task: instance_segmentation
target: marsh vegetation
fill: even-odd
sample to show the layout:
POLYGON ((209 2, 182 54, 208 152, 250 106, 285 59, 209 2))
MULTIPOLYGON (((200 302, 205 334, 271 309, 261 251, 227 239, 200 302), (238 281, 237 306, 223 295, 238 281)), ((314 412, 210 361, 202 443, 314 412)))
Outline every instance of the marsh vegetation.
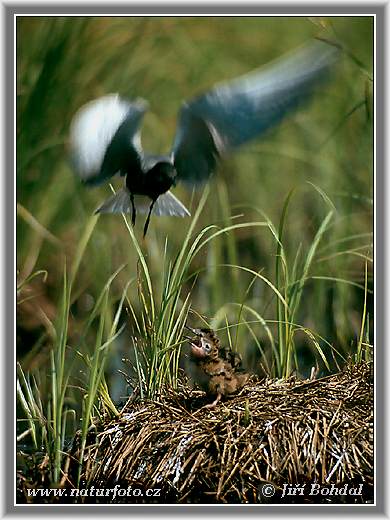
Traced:
MULTIPOLYGON (((149 415, 162 403, 185 391, 182 361, 187 352, 182 330, 186 322, 194 326, 212 326, 224 342, 239 352, 257 382, 329 376, 354 363, 366 366, 373 358, 373 146, 372 73, 373 27, 371 18, 345 17, 326 19, 282 18, 109 18, 23 17, 17 22, 17 393, 19 470, 23 481, 40 465, 48 484, 78 486, 85 474, 85 459, 100 425, 121 420, 121 411, 130 396, 135 407, 147 402, 149 415), (132 227, 128 216, 93 216, 94 209, 111 193, 109 186, 88 191, 73 174, 68 156, 69 121, 81 104, 112 91, 127 97, 145 97, 151 104, 142 133, 144 148, 165 152, 170 147, 181 101, 221 81, 251 70, 318 34, 343 44, 343 58, 332 81, 319 91, 313 101, 266 135, 221 164, 218 173, 204 191, 189 193, 179 186, 177 192, 193 214, 190 219, 153 218, 146 240, 142 240, 142 226, 132 227), (77 450, 68 459, 77 430, 77 450)), ((241 399, 238 426, 257 413, 259 393, 252 389, 241 399)), ((114 190, 122 181, 113 180, 114 190)))

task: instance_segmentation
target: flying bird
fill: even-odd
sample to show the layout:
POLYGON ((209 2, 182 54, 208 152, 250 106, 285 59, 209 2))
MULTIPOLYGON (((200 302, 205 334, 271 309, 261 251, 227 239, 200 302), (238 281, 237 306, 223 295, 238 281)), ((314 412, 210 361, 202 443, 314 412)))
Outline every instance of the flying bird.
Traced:
POLYGON ((243 388, 249 377, 249 374, 245 373, 242 368, 240 355, 228 348, 222 347, 219 339, 213 330, 205 328, 195 329, 185 326, 193 333, 194 337, 190 337, 186 336, 190 344, 190 363, 188 370, 192 379, 205 391, 207 395, 215 398, 214 401, 206 406, 208 408, 213 408, 222 398, 236 393, 243 388))
POLYGON ((71 154, 75 171, 86 184, 91 186, 102 184, 118 173, 125 178, 124 187, 100 206, 95 213, 131 213, 134 226, 137 212, 147 215, 144 230, 145 237, 152 214, 184 217, 190 215, 189 211, 169 190, 180 181, 190 187, 205 183, 214 171, 220 158, 259 136, 282 120, 287 113, 309 98, 321 80, 325 79, 340 53, 337 47, 321 40, 313 40, 270 64, 238 78, 215 86, 210 90, 183 103, 179 113, 177 130, 171 151, 166 155, 156 155, 145 152, 141 144, 140 129, 143 117, 148 108, 148 103, 142 98, 128 100, 117 94, 109 94, 92 101, 81 107, 72 120, 70 135, 71 154))

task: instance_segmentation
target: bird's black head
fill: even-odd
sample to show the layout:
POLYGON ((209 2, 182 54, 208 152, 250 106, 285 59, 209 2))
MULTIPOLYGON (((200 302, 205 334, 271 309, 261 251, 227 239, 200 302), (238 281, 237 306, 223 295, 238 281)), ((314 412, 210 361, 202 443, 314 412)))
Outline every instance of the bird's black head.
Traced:
POLYGON ((165 161, 158 161, 147 173, 147 178, 148 186, 153 190, 155 195, 157 196, 168 191, 175 182, 177 175, 175 168, 172 163, 165 161))

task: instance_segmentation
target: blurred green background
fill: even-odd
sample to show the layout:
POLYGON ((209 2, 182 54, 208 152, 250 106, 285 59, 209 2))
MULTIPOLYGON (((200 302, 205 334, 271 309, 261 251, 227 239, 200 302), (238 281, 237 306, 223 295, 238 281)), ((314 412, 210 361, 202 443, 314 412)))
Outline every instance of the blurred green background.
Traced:
MULTIPOLYGON (((278 226, 286 197, 296 187, 289 205, 284 234, 284 245, 290 265, 304 261, 306 252, 332 203, 337 210, 313 261, 296 321, 325 338, 341 355, 328 352, 333 369, 356 350, 363 312, 366 261, 368 266, 368 291, 372 290, 373 168, 372 94, 373 18, 366 17, 311 18, 295 17, 23 17, 17 19, 17 264, 19 285, 36 271, 45 270, 22 287, 17 310, 17 354, 26 370, 46 366, 61 294, 64 259, 70 266, 77 244, 94 209, 111 193, 108 186, 87 190, 73 174, 68 157, 68 137, 71 118, 83 103, 113 91, 129 98, 140 96, 150 101, 150 110, 145 117, 142 135, 144 149, 156 152, 168 152, 174 136, 177 115, 181 102, 219 82, 253 70, 317 35, 341 42, 346 52, 331 82, 321 87, 312 102, 286 119, 279 127, 247 146, 223 163, 211 183, 211 192, 197 228, 213 223, 224 226, 232 222, 261 221, 263 212, 278 226)), ((190 268, 198 273, 191 297, 192 308, 213 323, 234 322, 238 314, 226 305, 231 302, 246 302, 271 322, 276 319, 274 298, 266 285, 257 281, 251 285, 251 275, 218 265, 235 262, 274 280, 276 243, 267 227, 241 229, 214 240, 190 268)), ((136 276, 136 255, 120 215, 101 215, 85 253, 72 298, 72 313, 69 328, 69 345, 77 349, 80 322, 87 318, 95 300, 111 273, 123 263, 128 265, 113 283, 118 299, 127 280, 136 276)), ((162 254, 167 240, 168 257, 174 258, 190 225, 189 219, 153 218, 143 247, 156 286, 161 283, 162 254)), ((303 376, 322 361, 306 337, 297 338, 303 376)), ((261 372, 257 347, 245 331, 239 336, 238 347, 251 369, 261 372)), ((123 315, 129 326, 112 357, 111 370, 122 369, 120 359, 132 348, 128 338, 132 330, 132 316, 123 315)), ((200 196, 179 186, 174 192, 193 211, 200 196)), ((368 292, 365 331, 367 343, 372 341, 372 294, 368 292)), ((264 351, 270 350, 263 327, 253 327, 264 351)), ((142 222, 137 222, 136 233, 141 242, 142 222)), ((192 326, 200 323, 194 315, 192 326)))

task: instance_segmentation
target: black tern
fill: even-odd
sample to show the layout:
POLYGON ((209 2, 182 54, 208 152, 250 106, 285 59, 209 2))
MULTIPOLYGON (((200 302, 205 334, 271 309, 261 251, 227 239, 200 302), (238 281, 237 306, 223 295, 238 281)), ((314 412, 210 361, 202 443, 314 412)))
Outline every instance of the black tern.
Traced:
POLYGON ((184 217, 190 215, 189 210, 169 191, 179 181, 191 186, 199 185, 207 181, 215 170, 219 159, 278 124, 286 114, 296 108, 313 94, 318 83, 327 76, 339 56, 339 47, 320 40, 313 40, 270 64, 226 83, 222 83, 182 104, 178 119, 178 125, 171 152, 166 155, 155 155, 144 152, 141 143, 140 128, 143 117, 148 108, 148 103, 143 99, 126 100, 118 94, 108 94, 81 107, 74 117, 71 126, 70 144, 74 169, 87 185, 99 185, 118 173, 125 178, 124 187, 97 209, 96 213, 131 213, 134 226, 137 212, 147 215, 144 230, 145 237, 152 214, 184 217))

